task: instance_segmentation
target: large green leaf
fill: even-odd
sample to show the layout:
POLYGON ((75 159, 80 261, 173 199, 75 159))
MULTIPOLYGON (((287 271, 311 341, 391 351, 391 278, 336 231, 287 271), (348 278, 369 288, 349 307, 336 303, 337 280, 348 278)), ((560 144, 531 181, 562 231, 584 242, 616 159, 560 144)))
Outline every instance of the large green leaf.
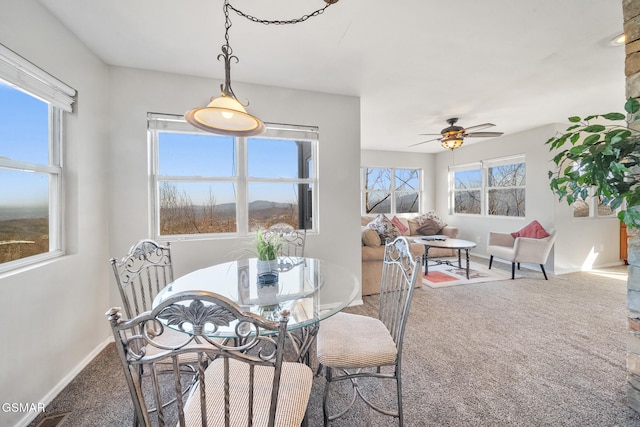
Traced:
POLYGON ((626 119, 626 115, 619 113, 615 112, 617 113, 610 113, 602 115, 602 117, 608 120, 616 121, 617 120, 624 120, 626 119))
POLYGON ((624 109, 625 107, 625 111, 631 114, 634 114, 640 111, 640 102, 638 102, 638 100, 633 98, 629 98, 625 104, 624 109))
POLYGON ((593 124, 595 125, 590 125, 584 128, 584 130, 585 132, 594 133, 602 132, 606 130, 605 126, 598 124, 593 124))

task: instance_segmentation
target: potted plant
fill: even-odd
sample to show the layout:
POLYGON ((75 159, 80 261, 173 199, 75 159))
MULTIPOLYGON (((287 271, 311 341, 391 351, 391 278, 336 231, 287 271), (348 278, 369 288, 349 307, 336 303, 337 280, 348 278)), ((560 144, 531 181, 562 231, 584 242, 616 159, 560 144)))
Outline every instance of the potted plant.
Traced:
POLYGON ((556 166, 556 171, 549 171, 550 187, 560 200, 566 199, 569 205, 579 200, 584 200, 588 197, 598 197, 613 210, 622 208, 617 217, 626 224, 628 229, 640 228, 640 153, 640 131, 628 127, 639 118, 640 102, 632 98, 625 103, 626 114, 616 112, 598 115, 591 115, 583 118, 575 116, 569 118, 571 125, 560 135, 550 138, 546 143, 553 150, 561 150, 552 158, 556 166), (600 118, 608 120, 610 124, 591 123, 600 118))
MULTIPOLYGON (((258 269, 259 281, 261 280, 260 276, 266 273, 275 274, 275 281, 271 281, 266 277, 263 278, 263 282, 275 283, 277 280, 277 259, 281 246, 281 242, 277 233, 265 233, 260 230, 256 230, 256 247, 258 262, 258 269)), ((264 285, 268 283, 260 283, 264 285)))

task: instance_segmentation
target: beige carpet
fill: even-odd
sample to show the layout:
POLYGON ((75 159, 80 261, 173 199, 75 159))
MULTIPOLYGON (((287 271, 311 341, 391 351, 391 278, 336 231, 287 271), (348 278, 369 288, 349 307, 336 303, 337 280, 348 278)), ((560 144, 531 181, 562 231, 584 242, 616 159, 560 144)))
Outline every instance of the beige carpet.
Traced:
MULTIPOLYGON (((626 406, 626 268, 620 267, 593 274, 581 273, 550 277, 546 282, 538 271, 520 270, 524 278, 434 289, 423 287, 416 290, 406 336, 403 364, 405 426, 640 426, 640 416, 626 406)), ((116 362, 114 348, 111 344, 47 407, 47 415, 69 411, 70 415, 60 427, 93 426, 125 426, 131 423, 131 405, 120 367, 116 362)), ((390 419, 370 410, 358 401, 353 411, 330 425, 337 427, 398 425, 390 419)), ((308 410, 310 426, 322 426, 321 398, 324 380, 316 377, 308 410)), ((370 392, 379 400, 389 402, 395 393, 392 385, 370 387, 370 392)), ((365 305, 349 308, 351 312, 375 315, 377 296, 364 297, 365 305)))

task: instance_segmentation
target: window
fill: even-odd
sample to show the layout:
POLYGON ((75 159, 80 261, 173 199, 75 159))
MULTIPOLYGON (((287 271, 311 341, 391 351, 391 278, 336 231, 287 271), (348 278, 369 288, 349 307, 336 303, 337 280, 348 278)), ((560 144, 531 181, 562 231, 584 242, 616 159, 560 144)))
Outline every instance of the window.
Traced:
POLYGON ((384 213, 388 214, 405 213, 418 213, 420 208, 420 179, 421 171, 417 169, 383 168, 362 168, 362 189, 363 213, 368 214, 373 214, 384 213))
POLYGON ((491 161, 487 162, 487 167, 488 215, 523 217, 525 216, 525 162, 514 163, 510 160, 505 162, 495 162, 491 161))
POLYGON ((602 197, 593 197, 589 196, 584 200, 577 200, 572 204, 573 210, 573 216, 576 218, 584 218, 613 217, 617 215, 618 210, 613 210, 609 204, 609 200, 602 197))
MULTIPOLYGON (((612 217, 617 215, 619 209, 613 210, 610 205, 610 200, 602 196, 596 197, 589 195, 587 190, 583 190, 582 195, 583 199, 578 199, 572 204, 573 214, 573 218, 587 218, 612 217)), ((578 164, 573 165, 574 170, 578 168, 578 164)))
POLYGON ((453 181, 454 185, 453 192, 453 199, 454 213, 481 214, 482 173, 482 168, 474 168, 467 170, 459 170, 453 172, 453 181))
POLYGON ((450 168, 451 178, 451 184, 452 212, 459 214, 469 214, 495 216, 525 217, 526 169, 523 155, 506 158, 488 160, 472 164, 454 167, 450 168))
POLYGON ((0 272, 37 262, 62 254, 62 231, 61 208, 62 178, 61 149, 63 111, 70 112, 75 91, 44 72, 5 47, 0 44, 0 272))
POLYGON ((314 215, 316 179, 315 153, 318 137, 317 128, 282 125, 267 125, 267 131, 259 137, 238 138, 203 132, 192 127, 180 116, 149 113, 148 119, 152 158, 153 234, 159 237, 173 236, 192 237, 207 235, 244 235, 278 223, 288 224, 297 229, 314 229, 314 215))

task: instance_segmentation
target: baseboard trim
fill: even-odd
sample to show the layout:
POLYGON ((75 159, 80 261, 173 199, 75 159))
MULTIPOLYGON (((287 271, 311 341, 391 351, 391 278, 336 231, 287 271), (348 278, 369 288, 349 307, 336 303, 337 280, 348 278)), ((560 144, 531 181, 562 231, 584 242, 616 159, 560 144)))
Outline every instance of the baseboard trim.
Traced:
MULTIPOLYGON (((92 361, 106 346, 114 341, 114 337, 112 336, 103 341, 86 356, 76 367, 60 380, 61 381, 41 399, 40 398, 39 403, 44 403, 45 407, 49 405, 58 394, 92 361)), ((37 412, 28 412, 23 418, 16 423, 14 427, 26 427, 40 414, 37 412)))

